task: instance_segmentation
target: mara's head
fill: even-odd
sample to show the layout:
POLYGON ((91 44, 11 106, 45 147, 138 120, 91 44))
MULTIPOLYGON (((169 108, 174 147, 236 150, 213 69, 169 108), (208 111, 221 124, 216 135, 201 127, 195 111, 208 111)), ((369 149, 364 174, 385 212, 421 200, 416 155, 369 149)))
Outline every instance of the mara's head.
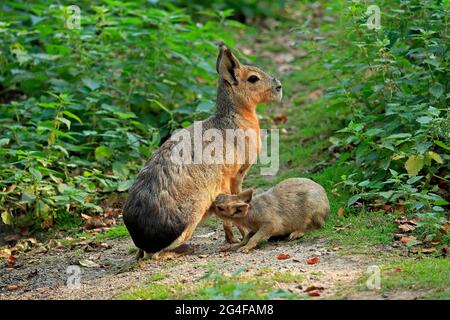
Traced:
POLYGON ((246 216, 249 208, 253 193, 253 189, 249 189, 237 195, 223 194, 218 195, 214 201, 213 206, 215 214, 220 217, 225 218, 242 218, 246 216))
POLYGON ((256 67, 242 64, 224 44, 220 42, 219 47, 219 54, 217 59, 216 68, 220 77, 231 90, 234 99, 237 103, 254 107, 261 103, 269 103, 275 101, 280 101, 282 97, 282 87, 279 80, 256 67))

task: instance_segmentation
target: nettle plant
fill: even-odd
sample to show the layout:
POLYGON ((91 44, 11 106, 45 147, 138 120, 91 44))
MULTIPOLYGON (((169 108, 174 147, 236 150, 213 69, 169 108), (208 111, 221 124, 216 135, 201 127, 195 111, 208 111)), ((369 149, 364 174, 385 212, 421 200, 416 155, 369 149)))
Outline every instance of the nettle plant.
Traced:
POLYGON ((67 20, 74 11, 48 0, 25 1, 3 1, 0 5, 0 209, 3 224, 31 224, 49 228, 62 214, 86 212, 102 212, 99 202, 113 192, 124 192, 130 187, 138 170, 162 141, 176 128, 187 125, 211 110, 215 96, 215 69, 213 65, 217 49, 214 41, 221 39, 232 45, 231 33, 242 25, 227 20, 228 12, 200 21, 194 21, 180 9, 170 5, 152 5, 147 1, 105 1, 97 6, 88 1, 76 2, 80 9, 80 28, 68 28, 67 20))
POLYGON ((356 193, 348 202, 349 206, 361 200, 368 200, 375 206, 388 203, 394 208, 401 206, 426 216, 420 228, 442 229, 448 204, 450 133, 449 87, 448 78, 450 72, 449 63, 448 20, 450 6, 439 1, 405 1, 377 1, 381 14, 381 29, 368 29, 366 22, 369 18, 366 12, 368 3, 353 3, 347 9, 345 18, 349 36, 346 40, 352 43, 345 57, 329 61, 328 67, 342 78, 341 86, 332 90, 329 95, 336 98, 343 98, 352 105, 354 113, 348 125, 340 131, 339 144, 352 146, 355 165, 362 170, 349 177, 343 177, 343 183, 351 188, 356 193))

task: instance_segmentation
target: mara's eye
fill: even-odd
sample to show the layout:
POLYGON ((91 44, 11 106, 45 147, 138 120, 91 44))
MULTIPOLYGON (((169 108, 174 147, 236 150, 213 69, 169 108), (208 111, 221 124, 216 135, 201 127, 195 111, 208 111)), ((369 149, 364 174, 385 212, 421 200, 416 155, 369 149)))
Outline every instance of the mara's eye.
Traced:
POLYGON ((226 210, 222 207, 220 206, 216 207, 220 210, 218 211, 224 211, 226 210))
POLYGON ((248 80, 250 83, 254 83, 258 81, 260 79, 255 75, 251 75, 248 79, 248 80))

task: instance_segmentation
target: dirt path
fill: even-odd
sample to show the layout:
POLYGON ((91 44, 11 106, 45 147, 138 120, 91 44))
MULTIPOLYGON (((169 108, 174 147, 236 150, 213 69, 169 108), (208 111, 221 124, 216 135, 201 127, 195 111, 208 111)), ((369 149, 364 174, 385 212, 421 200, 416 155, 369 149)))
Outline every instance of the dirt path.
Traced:
POLYGON ((288 291, 300 293, 307 287, 313 285, 325 288, 322 293, 322 297, 331 297, 354 285, 358 276, 365 271, 370 262, 365 256, 345 256, 324 246, 323 240, 290 243, 285 241, 269 242, 261 249, 249 254, 230 252, 221 252, 223 233, 220 227, 214 231, 207 227, 200 227, 190 243, 195 249, 195 253, 167 262, 159 262, 148 260, 136 265, 133 253, 127 253, 132 243, 130 239, 109 240, 94 250, 88 245, 82 245, 75 249, 56 247, 44 253, 39 249, 32 250, 18 258, 14 268, 3 268, 1 275, 0 299, 112 299, 127 289, 141 287, 154 273, 162 273, 164 277, 163 283, 194 283, 210 271, 211 266, 219 268, 222 273, 230 274, 241 268, 245 269, 244 275, 254 275, 260 272, 266 273, 285 272, 304 275, 302 283, 278 283, 278 287, 288 291), (67 284, 69 275, 67 271, 68 266, 80 266, 81 271, 81 287, 77 289, 68 289, 67 284), (97 266, 93 267, 81 267, 80 262, 85 260, 93 261, 97 266), (310 266, 306 261, 312 257, 320 257, 320 262, 310 266), (284 260, 277 260, 278 254, 288 254, 291 258, 284 260))

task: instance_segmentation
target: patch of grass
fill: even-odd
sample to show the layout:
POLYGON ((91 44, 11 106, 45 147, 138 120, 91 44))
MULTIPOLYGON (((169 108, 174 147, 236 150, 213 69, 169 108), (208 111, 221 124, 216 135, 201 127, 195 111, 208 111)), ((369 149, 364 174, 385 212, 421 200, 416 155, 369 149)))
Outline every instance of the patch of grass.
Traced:
MULTIPOLYGON (((450 260, 443 258, 426 258, 415 260, 409 259, 390 263, 381 267, 381 291, 386 292, 398 290, 414 290, 427 289, 433 292, 424 297, 428 299, 450 299, 450 260)), ((365 283, 370 275, 366 274, 359 279, 360 291, 365 289, 365 283)))
POLYGON ((138 249, 138 248, 133 245, 130 245, 128 248, 128 254, 132 254, 137 253, 138 249))
POLYGON ((203 223, 203 225, 210 229, 214 230, 221 224, 222 224, 221 220, 216 216, 214 215, 210 215, 203 223))
POLYGON ((100 233, 95 236, 99 240, 105 240, 121 238, 125 238, 130 236, 128 231, 125 225, 118 225, 113 227, 105 232, 100 233))
POLYGON ((149 279, 150 282, 153 282, 161 280, 165 278, 165 275, 161 272, 156 272, 152 274, 149 279))
POLYGON ((189 299, 189 292, 186 292, 186 285, 178 284, 152 283, 151 284, 142 288, 131 290, 124 293, 116 298, 122 300, 155 300, 178 299, 189 299))
POLYGON ((127 291, 116 298, 121 299, 157 300, 162 299, 189 299, 212 300, 242 299, 247 300, 262 300, 278 298, 287 299, 299 298, 293 294, 280 289, 274 290, 274 283, 275 279, 279 282, 295 282, 300 279, 297 275, 277 273, 271 279, 240 276, 238 272, 230 276, 213 271, 198 280, 190 284, 180 283, 171 284, 161 283, 165 276, 161 273, 156 273, 151 276, 149 284, 141 288, 134 288, 127 291))
POLYGON ((275 282, 282 283, 298 283, 304 281, 305 279, 304 275, 300 274, 296 274, 291 272, 276 272, 271 276, 271 280, 275 282))
POLYGON ((323 228, 309 232, 303 238, 297 241, 305 239, 322 238, 326 239, 331 246, 345 246, 347 250, 353 253, 364 253, 372 249, 373 245, 386 244, 391 243, 394 231, 396 226, 392 221, 392 217, 382 211, 376 212, 366 212, 364 211, 357 214, 353 213, 340 218, 335 214, 331 215, 323 228))

